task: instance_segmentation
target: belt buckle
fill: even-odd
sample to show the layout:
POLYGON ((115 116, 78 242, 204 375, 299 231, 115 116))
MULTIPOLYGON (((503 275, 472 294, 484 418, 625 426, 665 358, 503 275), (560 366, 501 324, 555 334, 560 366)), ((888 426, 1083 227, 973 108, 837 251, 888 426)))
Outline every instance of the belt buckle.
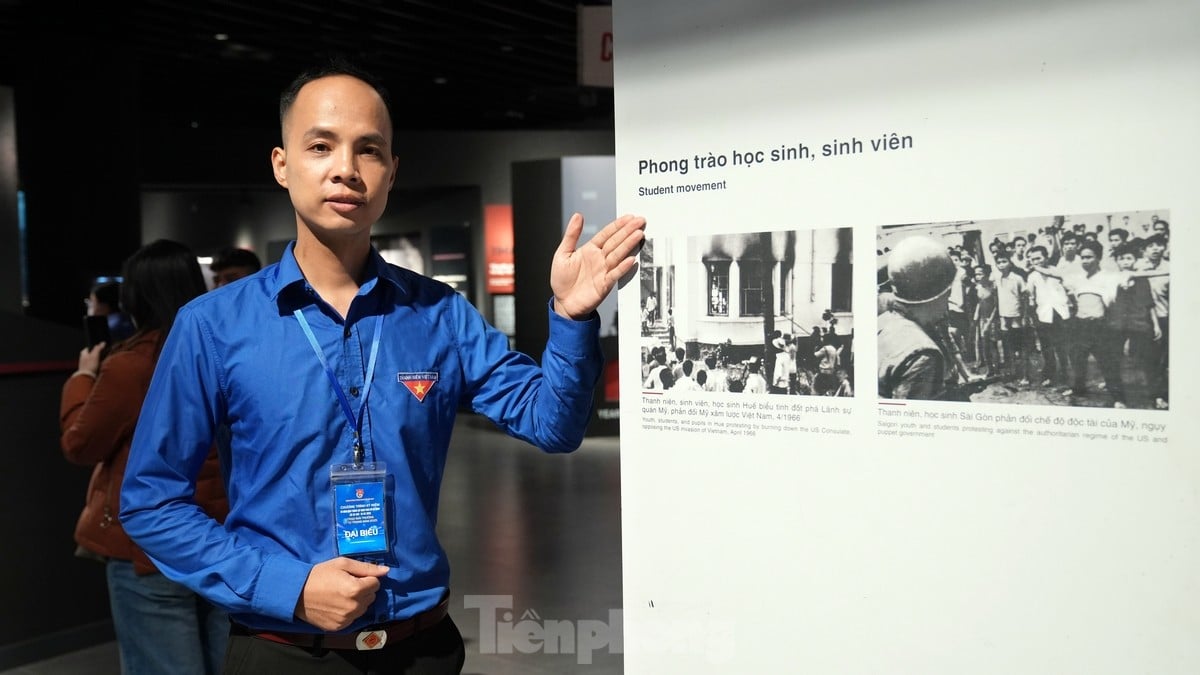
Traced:
POLYGON ((363 631, 358 633, 355 640, 355 648, 360 651, 375 650, 382 649, 386 644, 388 635, 386 630, 373 630, 371 631, 363 631))

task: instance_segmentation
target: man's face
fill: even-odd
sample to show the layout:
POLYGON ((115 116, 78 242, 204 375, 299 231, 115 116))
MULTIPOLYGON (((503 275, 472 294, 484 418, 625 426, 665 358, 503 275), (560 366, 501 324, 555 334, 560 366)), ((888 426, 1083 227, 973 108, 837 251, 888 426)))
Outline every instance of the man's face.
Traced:
POLYGON ((1119 234, 1113 233, 1109 233, 1108 240, 1111 247, 1115 247, 1123 243, 1123 238, 1119 234))
POLYGON ((250 267, 239 266, 228 267, 213 273, 213 280, 214 288, 218 288, 255 273, 250 267))
POLYGON ((1063 252, 1068 255, 1072 256, 1077 253, 1079 249, 1079 245, 1077 239, 1067 239, 1062 242, 1063 252))
POLYGON ((1167 224, 1163 221, 1155 221, 1152 227, 1155 233, 1167 233, 1167 224))
POLYGON ((1041 250, 1034 250, 1029 252, 1028 257, 1031 265, 1035 267, 1039 267, 1043 265, 1045 261, 1045 257, 1041 250))
POLYGON ((287 189, 297 214, 298 225, 319 236, 361 235, 367 232, 383 213, 395 175, 397 160, 391 153, 392 129, 386 106, 376 91, 364 82, 348 76, 338 75, 312 81, 302 87, 284 122, 284 147, 272 150, 272 162, 277 182, 287 189))
POLYGON ((981 267, 976 267, 974 270, 974 277, 977 282, 983 282, 987 277, 985 270, 981 267))
POLYGON ((1136 259, 1133 253, 1125 253, 1116 257, 1116 262, 1119 270, 1124 271, 1132 270, 1134 266, 1136 259))
POLYGON ((1019 238, 1014 241, 1014 247, 1018 253, 1024 252, 1027 246, 1027 242, 1024 238, 1019 238))
POLYGON ((996 266, 999 272, 1004 273, 1008 272, 1011 266, 1011 261, 1006 258, 1000 258, 996 260, 996 266))
POLYGON ((1144 248, 1144 254, 1153 261, 1157 262, 1162 256, 1165 251, 1165 248, 1163 244, 1157 241, 1151 241, 1146 244, 1144 248))
POLYGON ((1079 258, 1084 269, 1090 272, 1096 268, 1098 260, 1096 255, 1091 248, 1085 248, 1079 252, 1079 258))

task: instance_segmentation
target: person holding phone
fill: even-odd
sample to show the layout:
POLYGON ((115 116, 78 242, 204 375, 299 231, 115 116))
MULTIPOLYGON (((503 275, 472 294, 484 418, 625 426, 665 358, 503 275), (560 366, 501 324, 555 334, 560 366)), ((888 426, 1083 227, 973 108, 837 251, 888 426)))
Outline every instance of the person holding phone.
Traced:
MULTIPOLYGON (((160 352, 180 306, 207 290, 194 253, 178 242, 160 240, 139 248, 124 264, 121 305, 129 311, 137 331, 127 339, 111 345, 103 341, 80 351, 78 368, 63 386, 60 409, 61 449, 68 462, 94 467, 74 536, 80 557, 97 559, 105 563, 110 606, 123 673, 159 673, 209 675, 219 672, 229 631, 227 615, 185 587, 166 578, 146 554, 128 537, 117 518, 121 489, 135 427, 160 352)), ((202 459, 193 499, 212 519, 223 520, 228 508, 215 449, 202 459)))

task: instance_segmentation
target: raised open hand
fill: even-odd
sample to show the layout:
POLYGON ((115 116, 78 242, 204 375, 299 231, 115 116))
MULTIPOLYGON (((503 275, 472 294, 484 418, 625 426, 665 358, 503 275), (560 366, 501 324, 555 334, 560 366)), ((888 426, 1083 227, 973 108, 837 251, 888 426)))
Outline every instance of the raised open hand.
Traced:
POLYGON ((550 281, 555 300, 554 307, 557 314, 572 319, 582 319, 596 309, 616 284, 636 263, 636 252, 644 237, 645 219, 639 216, 627 215, 620 216, 594 235, 587 243, 576 248, 583 228, 583 216, 576 212, 569 221, 562 240, 553 258, 550 281))

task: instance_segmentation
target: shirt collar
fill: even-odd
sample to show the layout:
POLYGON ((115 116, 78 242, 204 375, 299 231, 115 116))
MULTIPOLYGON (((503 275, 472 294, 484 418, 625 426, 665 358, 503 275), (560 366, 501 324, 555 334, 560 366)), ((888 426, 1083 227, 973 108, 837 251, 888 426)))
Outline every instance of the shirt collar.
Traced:
MULTIPOLYGON (((295 240, 292 240, 285 249, 271 279, 271 296, 277 303, 288 288, 304 289, 306 282, 294 254, 295 240)), ((381 280, 387 282, 403 294, 407 295, 410 291, 409 284, 397 270, 385 261, 373 244, 369 251, 369 255, 364 274, 365 280, 361 287, 370 293, 379 285, 381 280)))

